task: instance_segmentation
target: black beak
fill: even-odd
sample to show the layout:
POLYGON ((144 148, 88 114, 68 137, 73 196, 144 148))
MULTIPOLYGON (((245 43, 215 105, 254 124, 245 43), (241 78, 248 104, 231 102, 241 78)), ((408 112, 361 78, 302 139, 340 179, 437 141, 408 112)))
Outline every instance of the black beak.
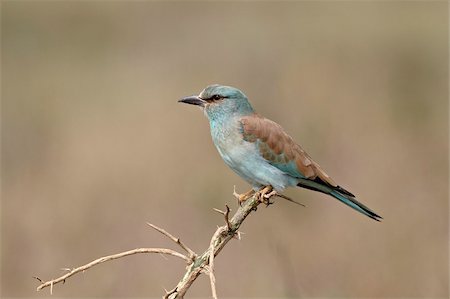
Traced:
POLYGON ((203 107, 206 102, 206 101, 197 96, 187 96, 189 97, 185 97, 178 101, 179 102, 185 103, 188 104, 201 106, 203 107))

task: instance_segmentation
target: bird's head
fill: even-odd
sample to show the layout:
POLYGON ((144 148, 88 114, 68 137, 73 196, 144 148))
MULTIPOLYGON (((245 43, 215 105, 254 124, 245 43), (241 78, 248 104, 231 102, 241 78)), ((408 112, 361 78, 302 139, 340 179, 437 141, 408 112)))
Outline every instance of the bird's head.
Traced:
POLYGON ((211 121, 219 118, 237 116, 242 116, 252 114, 254 111, 245 95, 238 89, 233 87, 214 84, 207 87, 197 96, 192 96, 186 97, 178 101, 185 103, 199 106, 203 109, 206 115, 211 121))

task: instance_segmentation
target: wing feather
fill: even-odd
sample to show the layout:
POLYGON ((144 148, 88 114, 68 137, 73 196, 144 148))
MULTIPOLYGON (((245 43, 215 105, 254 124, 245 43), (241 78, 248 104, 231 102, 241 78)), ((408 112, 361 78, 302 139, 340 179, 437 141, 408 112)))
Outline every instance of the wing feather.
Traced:
POLYGON ((300 178, 304 178, 315 181, 320 181, 333 188, 338 188, 350 193, 337 185, 329 175, 325 173, 319 165, 313 161, 300 145, 296 144, 294 140, 286 133, 280 125, 270 120, 256 114, 244 117, 241 121, 244 140, 257 143, 262 155, 268 162, 293 176, 300 178), (295 167, 290 166, 289 163, 294 163, 295 167))

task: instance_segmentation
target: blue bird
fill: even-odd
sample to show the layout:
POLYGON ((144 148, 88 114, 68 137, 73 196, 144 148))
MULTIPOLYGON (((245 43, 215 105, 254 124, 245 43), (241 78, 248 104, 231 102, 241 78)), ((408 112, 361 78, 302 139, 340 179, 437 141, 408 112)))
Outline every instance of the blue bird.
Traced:
POLYGON ((356 200, 353 194, 335 183, 321 168, 283 129, 280 125, 255 113, 245 94, 238 89, 233 87, 218 85, 209 85, 199 95, 182 98, 179 102, 200 106, 209 121, 212 139, 220 155, 229 167, 252 186, 252 190, 241 195, 237 195, 239 202, 245 201, 257 192, 260 199, 267 204, 270 197, 278 194, 288 187, 297 186, 327 194, 337 199, 357 211, 375 220, 380 221, 381 217, 364 205, 356 200))

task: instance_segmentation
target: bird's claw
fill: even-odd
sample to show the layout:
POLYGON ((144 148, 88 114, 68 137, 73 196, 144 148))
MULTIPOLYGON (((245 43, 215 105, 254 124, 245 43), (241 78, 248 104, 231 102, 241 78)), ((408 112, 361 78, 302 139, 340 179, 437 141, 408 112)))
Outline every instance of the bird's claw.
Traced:
POLYGON ((243 202, 244 202, 251 197, 256 194, 257 197, 260 202, 266 205, 266 207, 274 203, 273 201, 270 201, 270 198, 274 196, 278 196, 278 195, 277 191, 273 189, 273 187, 269 185, 264 187, 258 191, 256 192, 252 189, 247 192, 242 194, 238 194, 236 191, 235 185, 234 187, 233 196, 237 199, 239 207, 240 205, 241 207, 243 202))
POLYGON ((242 194, 238 194, 236 191, 235 185, 234 187, 233 196, 237 199, 239 207, 240 206, 242 206, 242 203, 246 201, 248 199, 254 195, 255 191, 252 189, 247 192, 242 194))
POLYGON ((264 198, 265 198, 269 199, 270 197, 278 195, 278 193, 274 190, 273 189, 270 193, 266 194, 264 194, 264 198))
POLYGON ((266 205, 266 207, 274 203, 273 200, 271 203, 270 199, 273 195, 274 196, 278 195, 277 191, 273 189, 273 187, 269 185, 270 186, 265 186, 265 187, 258 191, 258 198, 260 202, 266 205))

